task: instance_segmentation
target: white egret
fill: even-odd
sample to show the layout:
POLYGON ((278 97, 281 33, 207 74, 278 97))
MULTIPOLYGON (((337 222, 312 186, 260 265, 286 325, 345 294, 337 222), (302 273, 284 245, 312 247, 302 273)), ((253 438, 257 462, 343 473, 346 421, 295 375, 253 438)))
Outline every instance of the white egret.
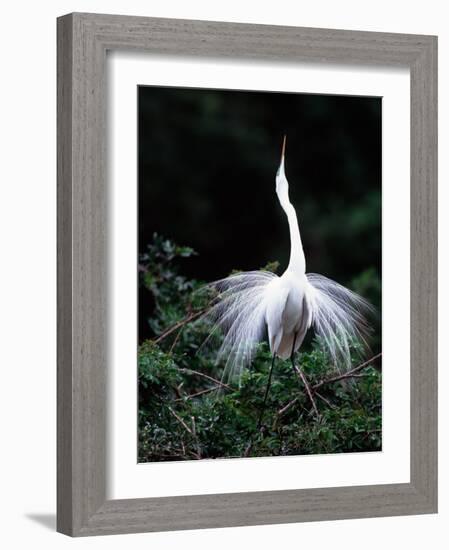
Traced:
POLYGON ((351 367, 351 345, 355 342, 360 343, 362 350, 366 348, 366 339, 369 329, 364 313, 373 308, 365 299, 335 282, 321 275, 306 273, 306 261, 295 209, 289 199, 289 186, 285 173, 285 151, 286 137, 284 136, 280 163, 276 176, 276 192, 279 202, 287 217, 289 227, 291 251, 288 267, 281 276, 262 270, 237 273, 221 280, 210 283, 207 287, 216 289, 218 295, 205 317, 215 323, 211 334, 218 330, 224 337, 218 353, 218 360, 225 360, 224 379, 240 378, 243 369, 251 364, 258 343, 268 336, 272 359, 259 425, 261 421, 270 384, 275 358, 290 359, 294 368, 294 354, 300 347, 309 328, 313 328, 326 350, 334 367, 340 371, 351 367))

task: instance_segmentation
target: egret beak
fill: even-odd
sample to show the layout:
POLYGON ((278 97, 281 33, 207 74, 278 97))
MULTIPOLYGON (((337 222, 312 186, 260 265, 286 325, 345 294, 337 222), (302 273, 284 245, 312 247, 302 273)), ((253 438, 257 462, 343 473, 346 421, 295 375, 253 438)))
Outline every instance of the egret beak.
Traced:
POLYGON ((285 175, 284 168, 285 151, 286 145, 286 135, 284 135, 281 153, 281 158, 279 167, 277 173, 277 177, 282 176, 280 175, 285 175))
POLYGON ((286 140, 286 135, 284 135, 282 147, 281 154, 281 161, 283 160, 285 156, 286 140))

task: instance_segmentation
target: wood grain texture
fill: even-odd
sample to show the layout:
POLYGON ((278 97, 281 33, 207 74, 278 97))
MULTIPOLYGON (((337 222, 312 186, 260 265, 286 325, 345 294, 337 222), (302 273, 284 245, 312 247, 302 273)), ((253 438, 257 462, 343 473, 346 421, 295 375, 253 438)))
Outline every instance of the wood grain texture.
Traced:
POLYGON ((72 264, 71 251, 72 235, 71 226, 72 214, 71 177, 72 155, 71 143, 72 113, 72 101, 71 96, 73 83, 71 50, 72 44, 72 30, 71 19, 68 17, 58 20, 57 67, 57 94, 58 98, 57 117, 57 139, 58 143, 57 160, 57 312, 58 321, 57 342, 57 466, 57 500, 58 504, 57 529, 67 533, 71 532, 73 515, 72 510, 73 493, 72 488, 72 384, 71 380, 72 366, 72 336, 71 332, 72 304, 72 264))
POLYGON ((91 14, 71 14, 58 19, 58 511, 58 531, 74 536, 263 524, 409 514, 431 513, 437 510, 437 118, 437 39, 431 36, 223 23, 91 14), (304 61, 399 66, 409 67, 411 74, 411 482, 404 484, 120 500, 106 501, 106 464, 107 290, 107 248, 108 240, 106 150, 106 51, 114 49, 187 56, 241 58, 276 61, 280 63, 304 61))

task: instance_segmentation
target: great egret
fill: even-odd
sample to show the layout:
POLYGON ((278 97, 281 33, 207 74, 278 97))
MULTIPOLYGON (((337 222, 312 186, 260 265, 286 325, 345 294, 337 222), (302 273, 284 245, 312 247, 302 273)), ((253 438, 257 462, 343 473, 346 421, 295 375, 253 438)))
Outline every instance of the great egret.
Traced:
POLYGON ((285 155, 286 137, 284 136, 279 167, 276 176, 276 192, 279 202, 287 217, 289 227, 291 248, 289 265, 281 276, 262 270, 237 273, 206 286, 219 292, 212 306, 205 316, 214 323, 210 336, 218 329, 223 337, 217 360, 225 360, 224 379, 240 378, 243 368, 250 365, 258 343, 267 335, 272 356, 272 360, 259 425, 261 421, 270 384, 275 358, 290 359, 294 368, 294 354, 300 347, 309 328, 313 327, 328 353, 334 367, 340 371, 351 367, 351 345, 355 342, 360 343, 362 350, 366 348, 366 338, 370 328, 364 314, 373 308, 365 299, 335 282, 321 275, 306 272, 306 262, 295 209, 289 199, 289 186, 285 173, 285 155))

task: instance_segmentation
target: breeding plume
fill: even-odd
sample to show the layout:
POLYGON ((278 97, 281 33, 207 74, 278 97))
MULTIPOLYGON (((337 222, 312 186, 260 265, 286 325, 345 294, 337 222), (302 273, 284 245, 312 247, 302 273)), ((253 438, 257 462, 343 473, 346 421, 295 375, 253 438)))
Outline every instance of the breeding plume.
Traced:
POLYGON ((366 338, 369 328, 364 315, 371 307, 363 298, 335 282, 321 275, 306 273, 306 261, 296 211, 289 198, 289 186, 285 173, 285 148, 286 138, 284 137, 280 163, 276 176, 276 192, 278 200, 287 217, 291 249, 288 267, 281 276, 263 270, 238 273, 207 285, 216 290, 217 295, 206 317, 213 322, 212 334, 217 331, 224 336, 217 358, 225 362, 224 378, 228 381, 239 378, 244 368, 250 365, 259 342, 267 336, 273 359, 269 382, 275 357, 292 358, 301 345, 308 330, 312 327, 328 353, 331 363, 340 371, 351 367, 351 346, 357 342, 362 350, 366 345, 366 338))

